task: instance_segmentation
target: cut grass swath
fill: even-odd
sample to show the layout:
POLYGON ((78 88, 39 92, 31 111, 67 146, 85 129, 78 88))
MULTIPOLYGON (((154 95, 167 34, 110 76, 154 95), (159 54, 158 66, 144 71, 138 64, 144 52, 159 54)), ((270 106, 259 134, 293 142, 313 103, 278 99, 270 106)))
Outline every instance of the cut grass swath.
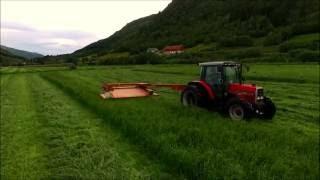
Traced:
POLYGON ((23 74, 16 75, 12 74, 1 78, 1 104, 1 179, 149 179, 153 178, 160 179, 178 179, 180 178, 163 171, 161 166, 154 161, 150 161, 133 146, 128 143, 121 135, 113 130, 94 114, 90 112, 58 89, 54 86, 45 81, 36 74, 23 74))
POLYGON ((110 128, 102 123, 100 119, 93 114, 89 112, 50 84, 37 76, 32 76, 30 79, 33 90, 33 96, 38 96, 35 102, 39 112, 43 112, 40 115, 41 121, 44 126, 41 132, 46 141, 45 145, 48 150, 48 167, 50 170, 50 177, 59 179, 64 178, 97 179, 139 179, 155 177, 165 177, 171 179, 175 178, 161 171, 159 167, 155 164, 150 163, 130 146, 116 133, 110 128))

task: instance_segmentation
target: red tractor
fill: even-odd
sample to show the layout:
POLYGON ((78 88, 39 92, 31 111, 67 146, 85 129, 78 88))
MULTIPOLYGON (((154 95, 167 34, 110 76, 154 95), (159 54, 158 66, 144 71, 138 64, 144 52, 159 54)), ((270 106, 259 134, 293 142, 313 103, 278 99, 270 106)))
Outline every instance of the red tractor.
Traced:
POLYGON ((234 62, 208 62, 199 64, 201 68, 199 81, 191 81, 182 92, 181 99, 182 104, 186 106, 196 106, 208 108, 213 108, 221 110, 229 114, 230 117, 235 120, 240 120, 249 118, 255 115, 264 119, 272 119, 275 114, 276 110, 275 106, 269 98, 265 97, 263 88, 255 85, 256 84, 244 84, 242 76, 242 65, 234 62))
POLYGON ((228 61, 226 62, 214 62, 200 63, 201 71, 200 76, 200 80, 191 82, 187 85, 175 84, 160 84, 138 83, 123 83, 103 84, 103 92, 100 96, 104 99, 113 98, 115 99, 120 98, 143 97, 153 95, 157 95, 153 89, 167 87, 181 92, 181 101, 184 106, 197 106, 209 109, 217 109, 227 113, 232 119, 237 120, 247 119, 254 116, 254 115, 264 119, 272 119, 276 111, 276 107, 270 99, 264 96, 263 88, 255 85, 256 84, 244 84, 242 76, 242 65, 238 63, 228 61))

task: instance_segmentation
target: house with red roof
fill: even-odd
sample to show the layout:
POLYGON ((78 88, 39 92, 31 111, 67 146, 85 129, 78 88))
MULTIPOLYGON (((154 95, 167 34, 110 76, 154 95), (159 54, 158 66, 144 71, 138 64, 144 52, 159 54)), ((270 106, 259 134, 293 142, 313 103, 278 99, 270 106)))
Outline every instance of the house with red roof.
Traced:
POLYGON ((162 49, 163 54, 170 55, 175 54, 179 54, 184 52, 185 48, 183 45, 173 45, 171 46, 166 46, 166 47, 162 49))

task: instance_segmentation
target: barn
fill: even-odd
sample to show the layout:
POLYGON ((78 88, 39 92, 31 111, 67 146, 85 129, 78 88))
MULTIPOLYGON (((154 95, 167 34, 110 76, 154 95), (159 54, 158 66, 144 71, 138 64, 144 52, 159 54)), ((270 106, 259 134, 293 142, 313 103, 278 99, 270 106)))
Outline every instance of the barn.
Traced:
POLYGON ((167 46, 164 48, 163 48, 162 52, 167 55, 176 54, 183 53, 185 49, 186 48, 182 45, 173 45, 171 46, 167 46))

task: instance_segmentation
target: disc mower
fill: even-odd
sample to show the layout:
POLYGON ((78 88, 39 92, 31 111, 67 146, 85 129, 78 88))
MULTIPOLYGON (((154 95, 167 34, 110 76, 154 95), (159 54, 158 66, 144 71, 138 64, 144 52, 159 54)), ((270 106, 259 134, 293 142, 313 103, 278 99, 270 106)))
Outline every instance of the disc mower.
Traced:
POLYGON ((242 64, 230 61, 226 61, 222 62, 212 62, 200 63, 199 65, 201 69, 200 74, 200 80, 192 81, 186 85, 178 84, 160 84, 138 83, 123 83, 103 84, 103 92, 100 96, 104 99, 114 98, 115 99, 139 97, 143 97, 155 95, 159 95, 154 90, 158 88, 170 88, 179 92, 181 92, 181 103, 185 106, 196 106, 208 109, 215 109, 226 113, 234 120, 248 119, 255 116, 264 119, 272 119, 276 113, 276 108, 272 100, 264 95, 264 89, 261 87, 254 84, 247 84, 243 83, 244 80, 242 76, 242 64))

